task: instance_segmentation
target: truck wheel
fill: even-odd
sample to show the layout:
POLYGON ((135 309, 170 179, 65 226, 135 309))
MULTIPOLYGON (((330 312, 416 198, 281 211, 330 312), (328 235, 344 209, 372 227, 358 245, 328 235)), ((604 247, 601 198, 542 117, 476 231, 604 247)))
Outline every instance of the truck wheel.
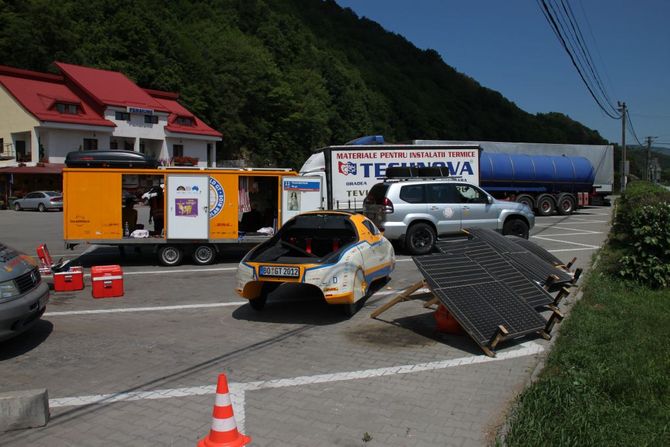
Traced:
POLYGON ((159 260, 163 265, 168 266, 176 266, 181 264, 183 257, 183 251, 180 247, 176 246, 169 245, 165 245, 160 247, 158 251, 159 260))
POLYGON ((559 196, 557 210, 560 215, 569 215, 575 212, 576 203, 575 198, 570 194, 563 194, 559 196))
POLYGON ((520 237, 527 239, 529 238, 529 228, 528 224, 524 221, 520 219, 516 218, 512 218, 507 220, 504 224, 503 229, 503 235, 512 235, 520 237))
POLYGON ((405 240, 405 246, 411 255, 425 255, 431 251, 436 239, 436 234, 434 229, 429 224, 421 222, 411 225, 407 232, 405 240))
POLYGON ((534 201, 532 196, 525 194, 524 194, 517 196, 517 197, 515 201, 519 203, 526 204, 531 210, 534 209, 535 205, 534 201))
POLYGON ((555 205, 553 197, 547 194, 545 194, 538 197, 537 202, 537 214, 541 216, 547 216, 552 215, 555 209, 555 205))
POLYGON ((209 245, 200 245, 195 248, 192 257, 194 262, 198 265, 207 265, 211 264, 214 260, 216 256, 216 251, 213 246, 209 245))

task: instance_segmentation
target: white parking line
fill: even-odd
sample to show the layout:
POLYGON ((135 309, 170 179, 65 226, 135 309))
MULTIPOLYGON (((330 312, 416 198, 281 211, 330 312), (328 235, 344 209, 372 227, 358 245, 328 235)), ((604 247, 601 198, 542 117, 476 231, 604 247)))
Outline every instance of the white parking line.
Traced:
POLYGON ((550 225, 545 227, 546 228, 550 228, 560 230, 564 230, 574 232, 590 232, 594 234, 599 233, 601 233, 591 230, 589 230, 581 228, 574 228, 558 225, 550 225))
POLYGON ((586 248, 571 248, 565 249, 547 250, 551 253, 565 252, 582 251, 591 251, 595 249, 588 247, 586 248))
MULTIPOLYGON (((570 233, 562 233, 548 234, 542 233, 540 234, 544 237, 555 237, 570 236, 589 235, 600 234, 604 234, 601 232, 572 232, 570 233)), ((535 235, 531 235, 530 238, 536 237, 535 235)))
MULTIPOLYGON (((567 223, 574 224, 582 225, 586 224, 605 223, 609 223, 609 221, 605 220, 572 220, 572 219, 567 223)), ((536 221, 535 227, 548 227, 556 225, 554 224, 549 224, 537 223, 536 221)))
MULTIPOLYGON (((244 401, 246 392, 267 389, 336 382, 363 379, 368 379, 386 376, 438 370, 467 365, 472 365, 518 358, 538 354, 544 351, 543 347, 531 341, 520 344, 520 348, 498 353, 496 357, 490 357, 483 355, 468 356, 447 360, 423 363, 353 371, 280 379, 242 383, 230 383, 230 392, 232 399, 239 431, 244 431, 245 417, 244 401)), ((185 397, 210 394, 214 394, 216 389, 214 385, 146 391, 120 392, 116 393, 57 398, 48 400, 50 408, 71 407, 129 401, 164 399, 185 397)))
POLYGON ((209 303, 185 305, 146 307, 123 308, 109 309, 81 310, 77 311, 48 312, 44 314, 45 317, 54 316, 89 315, 100 314, 126 313, 133 312, 160 311, 172 310, 193 309, 223 307, 246 305, 247 301, 236 301, 238 302, 214 303, 209 303))
POLYGON ((556 239, 540 236, 532 236, 535 238, 548 241, 574 245, 590 248, 588 249, 598 249, 601 247, 599 246, 584 244, 575 242, 556 239))

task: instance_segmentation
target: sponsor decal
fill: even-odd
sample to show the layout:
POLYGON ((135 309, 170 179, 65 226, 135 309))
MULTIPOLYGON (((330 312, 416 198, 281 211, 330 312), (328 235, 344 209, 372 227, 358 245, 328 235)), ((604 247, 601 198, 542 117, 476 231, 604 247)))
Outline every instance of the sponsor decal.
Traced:
POLYGON ((338 167, 339 173, 343 174, 344 175, 357 175, 357 166, 355 163, 351 162, 338 162, 338 167))
POLYGON ((210 218, 213 218, 218 215, 221 211, 224 205, 225 199, 225 193, 223 187, 215 178, 211 177, 209 179, 209 189, 210 193, 209 206, 210 210, 209 215, 210 218))
POLYGON ((198 217, 198 199, 192 198, 175 198, 175 215, 185 217, 198 217))
POLYGON ((452 218, 454 214, 454 210, 452 208, 448 207, 444 209, 443 212, 444 217, 448 219, 452 218))
POLYGON ((293 191, 320 191, 320 182, 316 181, 304 180, 284 180, 283 186, 284 190, 293 191))

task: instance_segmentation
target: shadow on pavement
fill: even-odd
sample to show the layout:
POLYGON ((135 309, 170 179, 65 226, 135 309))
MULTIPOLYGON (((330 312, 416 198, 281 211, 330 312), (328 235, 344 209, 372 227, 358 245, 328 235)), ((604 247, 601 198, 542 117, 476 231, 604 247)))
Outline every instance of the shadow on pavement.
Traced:
POLYGON ((54 327, 51 322, 40 319, 32 328, 21 334, 13 338, 0 343, 0 361, 7 360, 24 354, 34 349, 47 339, 52 332, 54 327))

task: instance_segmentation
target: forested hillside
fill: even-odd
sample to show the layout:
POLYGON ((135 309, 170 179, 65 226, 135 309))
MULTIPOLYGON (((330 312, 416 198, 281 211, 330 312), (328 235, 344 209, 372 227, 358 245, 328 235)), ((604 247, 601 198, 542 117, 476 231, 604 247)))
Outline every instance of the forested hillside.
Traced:
POLYGON ((599 134, 559 113, 529 115, 497 92, 481 86, 477 81, 454 70, 434 50, 421 51, 402 37, 385 31, 381 26, 340 7, 332 0, 226 0, 210 1, 178 0, 163 2, 145 0, 89 1, 61 0, 0 1, 0 64, 42 71, 53 70, 53 60, 121 71, 144 87, 179 92, 183 103, 224 135, 220 158, 245 158, 254 164, 299 167, 313 148, 333 143, 341 143, 365 134, 383 134, 389 142, 415 139, 467 139, 569 143, 604 143, 599 134))

